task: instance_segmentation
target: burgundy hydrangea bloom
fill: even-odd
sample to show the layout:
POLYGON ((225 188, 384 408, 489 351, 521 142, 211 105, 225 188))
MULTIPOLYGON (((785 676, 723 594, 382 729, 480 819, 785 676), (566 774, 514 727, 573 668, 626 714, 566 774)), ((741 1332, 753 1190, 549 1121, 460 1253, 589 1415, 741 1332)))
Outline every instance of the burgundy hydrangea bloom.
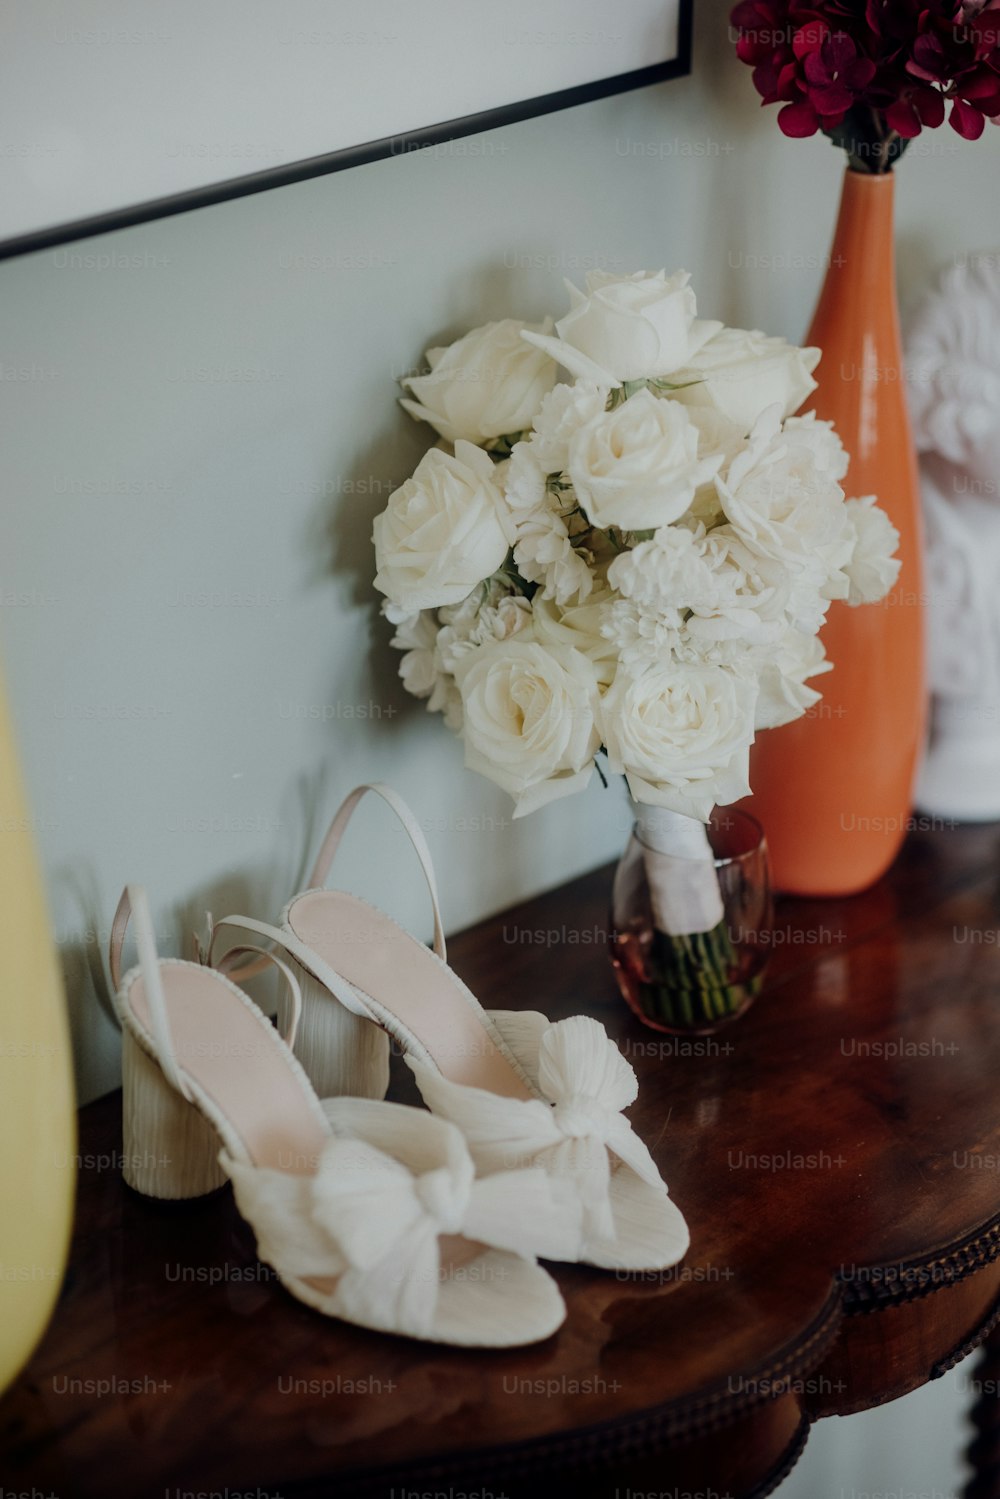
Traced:
POLYGON ((887 171, 908 141, 926 128, 937 128, 946 118, 959 135, 972 139, 981 134, 987 118, 1000 122, 1000 0, 811 0, 742 0, 731 13, 738 56, 753 69, 753 82, 765 105, 779 104, 778 123, 787 136, 808 136, 822 130, 848 150, 858 170, 887 171))

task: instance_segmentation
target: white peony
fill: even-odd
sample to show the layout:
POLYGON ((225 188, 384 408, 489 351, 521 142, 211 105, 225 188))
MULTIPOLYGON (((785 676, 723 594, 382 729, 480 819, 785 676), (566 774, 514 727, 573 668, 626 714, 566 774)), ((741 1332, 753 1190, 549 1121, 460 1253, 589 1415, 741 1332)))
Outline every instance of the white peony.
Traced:
POLYGON ((602 413, 578 429, 570 441, 568 471, 578 497, 590 521, 601 528, 615 526, 628 531, 658 528, 678 518, 689 507, 699 486, 712 478, 722 464, 720 455, 698 458, 699 433, 683 407, 672 401, 658 399, 647 389, 642 389, 611 411, 602 413))
POLYGON ((712 407, 747 434, 767 407, 778 405, 784 418, 796 411, 817 386, 811 375, 822 353, 818 348, 796 348, 780 338, 770 337, 760 332, 725 328, 708 341, 685 367, 673 375, 674 382, 684 382, 684 388, 675 391, 672 398, 691 405, 712 407))
MULTIPOLYGON (((403 380, 417 400, 403 399, 401 403, 416 419, 427 421, 450 443, 462 439, 477 444, 528 429, 542 399, 556 382, 557 365, 544 351, 527 343, 520 334, 532 325, 508 318, 473 330, 448 347, 427 350, 431 373, 403 380)), ((547 318, 536 330, 545 335, 551 331, 552 320, 547 318)))
POLYGON ((628 277, 597 271, 588 274, 585 293, 566 281, 571 301, 571 311, 556 323, 558 338, 526 332, 525 338, 552 356, 575 377, 608 385, 618 385, 625 381, 666 376, 689 363, 704 343, 723 326, 719 324, 696 320, 696 302, 687 271, 673 274, 638 272, 628 277))
POLYGON ((463 658, 456 674, 462 700, 466 766, 499 784, 515 798, 515 816, 522 816, 552 799, 574 793, 585 786, 593 772, 593 757, 601 742, 594 718, 599 700, 594 666, 579 651, 514 639, 487 645, 463 658))
POLYGON ((845 568, 849 585, 847 601, 851 607, 878 602, 888 594, 897 581, 902 561, 895 555, 901 535, 887 515, 877 504, 875 495, 847 500, 845 508, 854 543, 851 557, 845 568))
POLYGON ((373 533, 377 566, 375 586, 396 605, 410 611, 458 603, 503 564, 515 532, 504 498, 495 480, 493 461, 479 448, 459 440, 453 456, 435 447, 425 454, 411 478, 391 495, 385 511, 375 518, 373 533))
POLYGON ((714 805, 731 802, 749 793, 749 749, 754 736, 755 681, 720 666, 680 665, 666 662, 635 677, 621 668, 601 702, 600 720, 610 768, 626 775, 630 791, 637 802, 651 803, 706 821, 714 805))

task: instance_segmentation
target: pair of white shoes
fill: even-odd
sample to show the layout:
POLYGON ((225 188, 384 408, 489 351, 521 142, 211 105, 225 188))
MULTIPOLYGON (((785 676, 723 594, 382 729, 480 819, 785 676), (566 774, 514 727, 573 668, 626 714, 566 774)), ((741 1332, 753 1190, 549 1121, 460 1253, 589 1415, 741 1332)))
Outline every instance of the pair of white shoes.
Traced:
POLYGON ((535 1257, 630 1270, 664 1269, 684 1257, 689 1233, 647 1149, 621 1112, 637 1095, 636 1075, 598 1022, 583 1015, 554 1023, 534 1011, 486 1011, 448 966, 430 854, 419 825, 396 792, 379 783, 352 791, 333 819, 306 890, 287 903, 278 928, 238 915, 216 923, 198 963, 157 957, 146 893, 129 886, 111 927, 110 966, 123 1033, 125 1177, 136 1190, 160 1198, 195 1198, 231 1180, 239 1210, 255 1232, 259 1252, 292 1294, 319 1311, 365 1327, 456 1345, 505 1347, 541 1340, 559 1328, 567 1312, 559 1290, 535 1257), (433 953, 364 900, 324 886, 343 830, 362 795, 376 791, 400 817, 420 860, 435 911, 433 953), (272 965, 280 971, 289 1002, 284 1036, 235 982, 272 965), (382 1101, 388 1085, 389 1036, 401 1046, 430 1112, 382 1101), (135 918, 139 963, 121 976, 121 953, 130 914, 135 918), (238 929, 266 939, 273 951, 237 942, 217 957, 220 934, 238 929))

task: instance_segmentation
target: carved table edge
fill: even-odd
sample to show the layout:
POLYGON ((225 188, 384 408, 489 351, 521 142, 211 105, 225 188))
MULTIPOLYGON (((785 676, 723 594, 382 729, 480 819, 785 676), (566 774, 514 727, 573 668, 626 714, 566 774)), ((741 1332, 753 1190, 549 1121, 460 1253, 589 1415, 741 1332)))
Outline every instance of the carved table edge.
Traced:
MULTIPOLYGON (((597 1424, 493 1448, 472 1448, 447 1455, 415 1457, 402 1464, 376 1469, 346 1469, 335 1474, 338 1496, 382 1494, 395 1487, 441 1486, 479 1469, 500 1480, 534 1479, 561 1468, 595 1470, 633 1459, 651 1457, 724 1429, 783 1393, 776 1387, 817 1367, 835 1342, 843 1321, 841 1296, 836 1289, 804 1337, 787 1346, 775 1359, 741 1381, 745 1387, 736 1393, 720 1388, 597 1424)), ((764 1499, 790 1472, 805 1445, 810 1422, 804 1413, 779 1463, 752 1493, 752 1499, 764 1499)), ((292 1499, 318 1499, 329 1480, 314 1475, 284 1485, 292 1499)))
POLYGON ((999 1293, 989 1312, 976 1329, 963 1340, 947 1355, 932 1366, 929 1379, 937 1379, 942 1377, 985 1342, 1000 1323, 1000 1295, 999 1293))
POLYGON ((1000 1213, 972 1233, 929 1255, 895 1262, 891 1265, 875 1264, 865 1267, 875 1279, 862 1282, 847 1281, 839 1272, 837 1280, 844 1290, 844 1310, 847 1315, 864 1315, 920 1299, 959 1283, 997 1260, 1000 1255, 1000 1213), (883 1275, 885 1271, 892 1271, 891 1277, 883 1275))
POLYGON ((788 1445, 776 1465, 747 1497, 747 1499, 765 1499, 783 1484, 800 1461, 807 1443, 812 1424, 808 1416, 803 1414, 788 1445))

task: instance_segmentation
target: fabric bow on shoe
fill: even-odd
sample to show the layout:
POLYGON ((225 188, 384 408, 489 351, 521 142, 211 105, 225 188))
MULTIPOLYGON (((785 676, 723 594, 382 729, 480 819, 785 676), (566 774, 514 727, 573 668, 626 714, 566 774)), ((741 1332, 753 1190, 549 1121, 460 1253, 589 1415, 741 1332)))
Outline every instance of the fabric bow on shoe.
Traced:
POLYGON ((260 1258, 286 1277, 321 1283, 331 1310, 347 1308, 367 1325, 419 1337, 431 1335, 443 1276, 441 1237, 456 1236, 532 1260, 537 1253, 559 1255, 565 1244, 571 1208, 561 1206, 545 1171, 535 1168, 501 1172, 487 1179, 476 1179, 474 1166, 460 1132, 447 1122, 411 1109, 402 1111, 407 1139, 401 1142, 396 1108, 366 1100, 332 1099, 322 1103, 335 1134, 323 1148, 312 1175, 248 1166, 222 1154, 221 1163, 232 1181, 239 1210, 255 1231, 260 1258))
POLYGON ((615 1231, 610 1189, 615 1157, 644 1182, 665 1191, 655 1163, 621 1111, 636 1099, 638 1086, 635 1073, 599 1022, 584 1015, 553 1023, 537 1012, 490 1012, 499 1033, 541 1096, 536 1099, 518 1101, 452 1082, 410 1056, 406 1059, 431 1110, 457 1124, 464 1134, 478 1168, 486 1174, 529 1164, 539 1166, 574 1189, 582 1211, 581 1227, 584 1238, 611 1239, 615 1231))

